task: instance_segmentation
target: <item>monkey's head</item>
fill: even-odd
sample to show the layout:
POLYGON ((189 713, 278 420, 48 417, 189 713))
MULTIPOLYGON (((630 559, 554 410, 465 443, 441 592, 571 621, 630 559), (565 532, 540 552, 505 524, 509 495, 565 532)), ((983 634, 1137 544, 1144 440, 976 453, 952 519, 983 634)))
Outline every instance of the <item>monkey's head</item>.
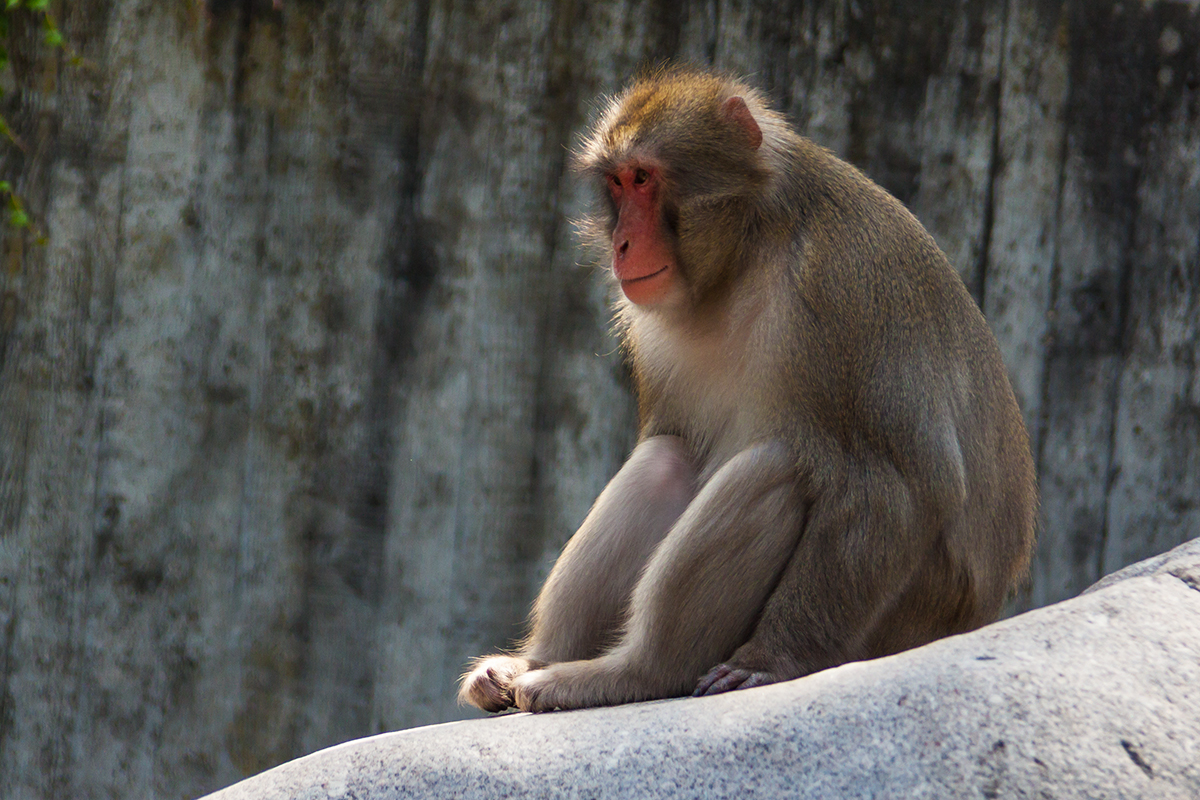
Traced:
POLYGON ((740 273, 747 240, 755 234, 772 169, 771 142, 764 146, 764 129, 771 135, 783 122, 767 108, 759 92, 739 82, 704 73, 672 68, 643 77, 611 101, 576 156, 577 169, 594 181, 601 196, 599 211, 580 226, 595 245, 610 252, 612 271, 628 301, 649 309, 695 304, 740 273))

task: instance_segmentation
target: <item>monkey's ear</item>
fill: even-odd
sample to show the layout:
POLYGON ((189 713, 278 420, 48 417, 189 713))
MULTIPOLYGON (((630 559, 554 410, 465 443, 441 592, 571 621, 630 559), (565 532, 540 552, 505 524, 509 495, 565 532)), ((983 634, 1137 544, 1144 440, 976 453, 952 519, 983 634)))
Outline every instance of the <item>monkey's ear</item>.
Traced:
POLYGON ((728 119, 739 125, 745 133, 753 149, 757 149, 761 145, 763 137, 759 126, 742 97, 734 96, 725 101, 722 106, 722 114, 728 119))

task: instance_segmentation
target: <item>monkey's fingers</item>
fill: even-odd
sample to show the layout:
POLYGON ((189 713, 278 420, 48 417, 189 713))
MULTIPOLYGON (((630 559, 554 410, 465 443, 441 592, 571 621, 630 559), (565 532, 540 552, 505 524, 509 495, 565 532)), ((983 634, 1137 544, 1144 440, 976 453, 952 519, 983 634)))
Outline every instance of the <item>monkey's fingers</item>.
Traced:
POLYGON ((725 664, 720 664, 708 672, 699 682, 693 693, 692 697, 710 696, 735 690, 755 687, 776 682, 777 678, 765 672, 758 672, 740 668, 731 667, 725 664))
POLYGON ((529 662, 523 658, 508 656, 495 656, 478 660, 473 670, 463 677, 458 697, 460 703, 473 705, 485 711, 492 712, 502 711, 514 705, 511 683, 514 679, 529 669, 529 662))
POLYGON ((504 710, 512 705, 512 698, 508 688, 502 685, 492 668, 470 674, 464 682, 459 694, 460 702, 468 703, 488 712, 498 712, 504 710))

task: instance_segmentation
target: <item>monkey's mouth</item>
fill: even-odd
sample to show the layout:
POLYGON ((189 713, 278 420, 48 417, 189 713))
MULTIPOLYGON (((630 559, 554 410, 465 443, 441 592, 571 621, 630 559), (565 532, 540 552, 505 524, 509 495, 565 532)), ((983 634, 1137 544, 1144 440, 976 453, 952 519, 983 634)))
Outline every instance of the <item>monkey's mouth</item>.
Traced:
POLYGON ((661 269, 655 272, 642 276, 636 278, 620 279, 621 284, 624 285, 634 284, 646 281, 662 274, 669 269, 669 265, 664 265, 661 269))

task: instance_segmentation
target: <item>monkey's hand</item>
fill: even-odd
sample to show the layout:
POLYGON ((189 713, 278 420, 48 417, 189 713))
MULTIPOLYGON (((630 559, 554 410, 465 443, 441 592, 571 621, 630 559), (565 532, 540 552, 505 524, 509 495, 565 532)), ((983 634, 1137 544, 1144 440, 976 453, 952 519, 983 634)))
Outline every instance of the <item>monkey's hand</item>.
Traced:
POLYGON ((734 667, 727 664, 719 664, 708 672, 698 683, 692 695, 694 697, 714 695, 734 690, 766 685, 787 679, 765 671, 754 671, 744 668, 734 667))
POLYGON ((514 705, 511 685, 515 679, 527 672, 533 667, 528 659, 515 656, 500 655, 482 658, 477 660, 472 670, 463 676, 458 697, 460 704, 469 704, 489 712, 498 712, 514 705))

